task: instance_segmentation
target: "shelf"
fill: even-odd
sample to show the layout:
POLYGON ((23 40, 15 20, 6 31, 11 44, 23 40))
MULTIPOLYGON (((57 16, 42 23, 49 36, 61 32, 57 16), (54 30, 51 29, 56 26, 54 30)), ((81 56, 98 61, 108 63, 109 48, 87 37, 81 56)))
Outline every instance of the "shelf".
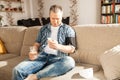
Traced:
POLYGON ((120 12, 116 12, 114 13, 120 15, 120 12))
POLYGON ((103 13, 100 15, 107 15, 105 16, 109 15, 113 15, 113 13, 103 13))
POLYGON ((15 14, 15 12, 19 13, 23 13, 23 6, 22 8, 23 1, 19 0, 0 0, 0 1, 7 2, 9 3, 0 4, 4 6, 1 10, 0 8, 0 12, 14 12, 15 14), (12 5, 16 4, 18 6, 15 7, 12 5), (18 5, 15 3, 13 2, 21 3, 18 5))
POLYGON ((116 2, 118 3, 115 3, 115 5, 120 5, 120 3, 116 2))
POLYGON ((8 12, 19 13, 23 13, 25 11, 0 11, 1 12, 8 12))
POLYGON ((103 1, 103 0, 101 0, 101 22, 102 24, 112 24, 112 23, 120 23, 120 1, 117 0, 105 0, 103 1), (106 1, 104 2, 104 1, 106 1), (106 3, 105 2, 106 2, 106 3))
POLYGON ((9 23, 7 24, 12 25, 13 25, 14 19, 13 15, 16 14, 20 15, 17 13, 21 13, 19 14, 24 13, 24 9, 23 11, 24 7, 24 0, 0 0, 0 5, 1 5, 0 9, 0 13, 6 14, 6 18, 7 18, 9 23))
POLYGON ((105 5, 110 5, 114 3, 103 3, 102 6, 105 5))
POLYGON ((0 1, 7 2, 14 2, 23 3, 23 1, 19 0, 21 1, 11 0, 0 0, 0 1))

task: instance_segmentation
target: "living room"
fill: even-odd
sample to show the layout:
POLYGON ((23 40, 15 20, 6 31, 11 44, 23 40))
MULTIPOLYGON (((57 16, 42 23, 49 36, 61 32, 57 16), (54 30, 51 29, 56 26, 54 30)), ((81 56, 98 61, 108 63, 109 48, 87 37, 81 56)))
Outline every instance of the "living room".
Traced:
MULTIPOLYGON (((60 31, 63 33, 72 33, 72 31, 68 31, 68 27, 75 30, 76 36, 77 45, 77 49, 73 54, 69 54, 69 57, 73 58, 75 62, 75 65, 73 69, 72 69, 68 72, 62 75, 58 76, 46 77, 40 78, 40 80, 120 80, 120 63, 119 65, 120 57, 120 24, 101 24, 101 16, 115 16, 115 14, 120 15, 120 12, 111 13, 105 13, 107 14, 102 13, 101 6, 104 6, 105 8, 111 6, 120 5, 120 0, 13 0, 12 1, 6 0, 0 0, 0 4, 4 5, 3 9, 0 8, 0 18, 2 15, 2 26, 0 26, 0 76, 0 80, 12 80, 12 72, 16 65, 17 65, 21 62, 27 59, 29 59, 30 46, 33 46, 39 31, 45 27, 38 25, 30 27, 23 26, 19 26, 17 25, 17 21, 23 19, 28 19, 30 18, 34 20, 34 18, 43 18, 41 17, 48 18, 49 16, 49 7, 54 4, 58 4, 62 6, 64 11, 63 18, 70 17, 70 24, 72 28, 68 26, 65 30, 65 28, 60 31), (101 1, 102 1, 103 4, 101 5, 101 1)), ((40 40, 44 40, 43 39, 47 33, 47 31, 44 33, 41 32, 41 36, 44 37, 40 40)), ((70 42, 70 40, 66 38, 64 38, 66 42, 70 42)), ((109 7, 111 8, 108 8, 110 12, 113 8, 114 7, 109 7)), ((60 38, 58 38, 62 41, 64 39, 60 38)), ((25 76, 26 77, 21 79, 23 80, 28 76, 25 76)), ((56 70, 51 70, 51 72, 55 71, 56 70)), ((112 19, 111 19, 111 21, 116 21, 112 19)), ((60 64, 58 66, 62 68, 60 64)), ((120 9, 116 9, 119 11, 120 9)), ((72 49, 75 47, 71 47, 72 49)), ((29 69, 24 69, 27 70, 29 69)))
POLYGON ((75 24, 99 24, 100 22, 100 20, 101 2, 100 0, 94 0, 90 1, 86 0, 68 0, 64 1, 64 0, 61 1, 57 0, 58 1, 54 0, 22 0, 20 4, 16 2, 9 3, 2 1, 0 1, 0 4, 4 4, 4 8, 10 4, 12 5, 9 7, 19 6, 19 4, 22 8, 22 12, 10 12, 6 11, 0 12, 0 15, 3 16, 2 21, 2 26, 7 25, 17 25, 17 21, 21 19, 36 18, 40 18, 40 15, 46 18, 47 17, 49 17, 48 10, 49 12, 49 7, 53 4, 58 4, 62 6, 63 8, 64 13, 63 17, 70 17, 70 21, 72 24, 72 18, 73 18, 71 14, 72 14, 72 9, 75 11, 74 14, 75 15, 77 20, 75 24), (73 8, 70 7, 74 4, 73 8), (9 13, 9 15, 6 14, 9 13), (15 5, 16 4, 18 5, 15 5), (41 7, 42 6, 44 7, 41 7))

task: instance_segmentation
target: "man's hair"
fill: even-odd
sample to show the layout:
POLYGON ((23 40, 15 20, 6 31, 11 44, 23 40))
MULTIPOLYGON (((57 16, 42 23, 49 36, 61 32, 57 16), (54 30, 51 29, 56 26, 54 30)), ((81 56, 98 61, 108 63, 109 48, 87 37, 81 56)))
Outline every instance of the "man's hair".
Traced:
POLYGON ((52 10, 55 14, 56 13, 60 11, 63 12, 62 7, 59 5, 52 5, 50 8, 49 13, 49 15, 52 10))

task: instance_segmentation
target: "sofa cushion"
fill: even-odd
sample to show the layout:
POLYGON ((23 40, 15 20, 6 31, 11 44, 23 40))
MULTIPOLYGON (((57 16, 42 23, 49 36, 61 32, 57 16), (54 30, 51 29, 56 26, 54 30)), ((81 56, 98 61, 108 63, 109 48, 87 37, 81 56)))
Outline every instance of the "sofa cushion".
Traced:
POLYGON ((105 53, 100 56, 100 61, 104 71, 105 75, 107 79, 108 80, 112 80, 116 78, 120 77, 120 61, 119 63, 120 59, 120 45, 118 45, 109 50, 105 51, 105 53))
POLYGON ((3 42, 0 38, 0 54, 5 54, 7 52, 3 42))
POLYGON ((12 58, 19 56, 15 54, 11 54, 7 53, 8 54, 1 54, 0 57, 0 61, 12 58))
POLYGON ((21 52, 22 57, 23 55, 27 55, 29 51, 29 47, 33 45, 37 37, 38 32, 41 27, 42 26, 35 26, 33 27, 29 27, 26 31, 24 38, 23 44, 21 52))
POLYGON ((22 61, 26 59, 26 57, 21 56, 23 57, 20 56, 18 57, 13 58, 6 60, 0 61, 0 80, 11 80, 12 78, 12 71, 14 67, 22 61), (5 78, 5 76, 6 76, 6 77, 5 78))
POLYGON ((105 53, 103 52, 118 44, 120 44, 120 25, 118 24, 110 24, 112 25, 104 24, 106 25, 102 24, 96 24, 98 25, 91 24, 93 25, 78 25, 74 26, 74 28, 76 32, 77 37, 78 49, 75 54, 70 55, 73 56, 76 62, 80 62, 79 61, 83 63, 95 64, 98 65, 96 64, 100 65, 99 59, 98 58, 101 53, 105 53))
POLYGON ((22 26, 18 27, 19 26, 14 27, 10 26, 8 27, 1 27, 0 30, 0 38, 3 40, 6 47, 8 53, 11 53, 16 55, 20 55, 21 49, 23 42, 25 30, 28 28, 22 26))

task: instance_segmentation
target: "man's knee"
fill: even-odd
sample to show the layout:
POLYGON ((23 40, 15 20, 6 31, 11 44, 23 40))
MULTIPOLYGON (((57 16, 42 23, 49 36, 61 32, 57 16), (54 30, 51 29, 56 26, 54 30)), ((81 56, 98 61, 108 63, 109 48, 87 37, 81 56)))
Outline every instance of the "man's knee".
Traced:
POLYGON ((68 56, 66 57, 65 57, 64 61, 64 65, 65 65, 72 68, 75 67, 75 62, 73 58, 68 56))

